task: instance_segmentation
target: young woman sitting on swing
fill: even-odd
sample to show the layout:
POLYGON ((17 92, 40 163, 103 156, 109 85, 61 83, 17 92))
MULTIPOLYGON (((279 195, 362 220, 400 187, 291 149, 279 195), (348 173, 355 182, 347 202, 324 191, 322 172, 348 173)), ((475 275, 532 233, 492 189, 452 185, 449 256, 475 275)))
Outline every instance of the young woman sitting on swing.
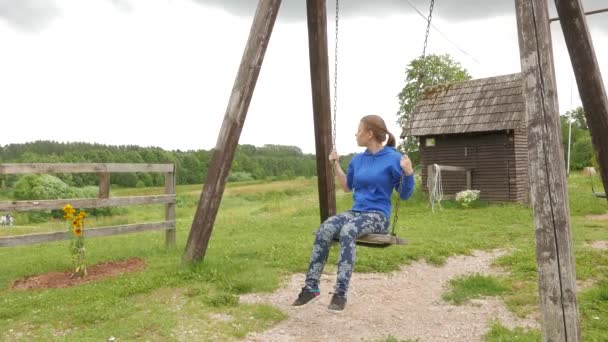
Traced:
POLYGON ((333 238, 339 238, 340 248, 337 279, 334 292, 328 310, 336 312, 342 311, 346 304, 347 292, 356 257, 356 238, 368 234, 388 234, 391 212, 391 198, 393 190, 400 191, 399 197, 404 200, 410 197, 414 189, 414 170, 409 158, 400 154, 395 148, 395 137, 389 132, 383 119, 376 115, 368 115, 361 119, 356 136, 358 145, 367 149, 363 152, 354 156, 345 175, 339 163, 339 156, 335 150, 328 156, 334 165, 339 184, 345 192, 353 191, 354 206, 349 210, 331 217, 321 224, 317 231, 305 284, 298 297, 292 305, 301 306, 311 302, 320 296, 319 281, 333 238), (388 134, 388 141, 383 144, 388 134))

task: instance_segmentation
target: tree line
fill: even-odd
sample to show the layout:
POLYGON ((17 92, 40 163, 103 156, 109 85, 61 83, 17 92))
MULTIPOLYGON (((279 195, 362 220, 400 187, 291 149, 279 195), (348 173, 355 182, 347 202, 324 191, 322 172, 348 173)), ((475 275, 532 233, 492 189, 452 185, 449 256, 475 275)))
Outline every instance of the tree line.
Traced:
MULTIPOLYGON (((198 184, 205 183, 214 150, 165 150, 159 147, 119 146, 85 143, 63 143, 51 141, 38 141, 20 144, 11 144, 0 147, 0 163, 174 163, 176 167, 176 184, 198 184)), ((316 177, 316 155, 303 153, 301 149, 295 146, 289 146, 268 144, 261 147, 250 145, 238 145, 228 181, 242 181, 288 179, 299 177, 316 177)), ((119 173, 111 175, 111 184, 128 187, 164 186, 164 175, 157 173, 119 173)), ((97 174, 57 174, 60 179, 71 186, 80 187, 97 184, 97 174)), ((3 187, 12 187, 19 177, 14 175, 2 175, 0 181, 3 187)), ((347 165, 349 157, 342 160, 347 165)))

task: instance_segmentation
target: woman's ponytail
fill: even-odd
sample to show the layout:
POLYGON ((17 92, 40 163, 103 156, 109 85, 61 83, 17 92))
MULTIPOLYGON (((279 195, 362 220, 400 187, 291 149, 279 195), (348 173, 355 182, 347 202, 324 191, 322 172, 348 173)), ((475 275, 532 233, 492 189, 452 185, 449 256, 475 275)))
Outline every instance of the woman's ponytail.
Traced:
POLYGON ((389 137, 386 143, 386 146, 392 147, 396 147, 396 141, 395 137, 392 133, 388 132, 387 132, 389 137))

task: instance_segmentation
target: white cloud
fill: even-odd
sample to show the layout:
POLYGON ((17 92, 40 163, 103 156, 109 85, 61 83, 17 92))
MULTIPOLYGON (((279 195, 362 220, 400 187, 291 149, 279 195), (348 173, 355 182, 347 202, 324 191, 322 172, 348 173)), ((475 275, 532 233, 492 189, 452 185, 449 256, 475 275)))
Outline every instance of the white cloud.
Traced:
MULTIPOLYGON (((251 23, 251 18, 235 16, 216 7, 205 7, 188 0, 153 0, 137 2, 87 2, 66 0, 61 2, 61 14, 50 27, 34 33, 25 33, 8 24, 0 22, 0 39, 3 43, 3 62, 0 66, 0 92, 3 96, 0 106, 3 115, 0 145, 44 139, 122 144, 153 145, 171 149, 211 149, 215 144, 251 23), (116 3, 129 5, 130 11, 116 10, 116 3)), ((425 24, 417 15, 396 14, 391 16, 344 18, 340 24, 339 85, 337 144, 342 153, 360 151, 353 138, 360 116, 374 113, 382 115, 397 136, 400 130, 395 123, 398 106, 396 95, 402 87, 406 64, 421 53, 425 24)), ((314 153, 314 140, 306 23, 302 21, 277 21, 255 91, 240 142, 256 145, 267 143, 299 146, 306 152, 314 153)), ((433 21, 453 41, 481 63, 476 63, 435 32, 431 32, 429 53, 450 53, 468 69, 474 77, 483 77, 520 71, 515 19, 512 14, 488 19, 455 22, 438 16, 433 21)), ((570 108, 571 67, 558 25, 552 23, 561 112, 570 108)), ((602 69, 606 70, 608 38, 602 30, 593 30, 593 37, 602 69)), ((329 20, 330 67, 333 79, 333 21, 329 20)), ((580 104, 575 89, 573 106, 580 104)))

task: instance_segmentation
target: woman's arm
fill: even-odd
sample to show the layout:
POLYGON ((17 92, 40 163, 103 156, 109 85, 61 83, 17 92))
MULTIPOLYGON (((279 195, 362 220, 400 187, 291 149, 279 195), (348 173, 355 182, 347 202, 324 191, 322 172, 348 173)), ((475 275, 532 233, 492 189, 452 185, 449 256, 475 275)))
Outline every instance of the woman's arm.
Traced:
POLYGON ((348 187, 346 174, 345 174, 340 165, 338 160, 334 160, 334 167, 336 176, 340 185, 343 190, 343 191, 347 192, 347 193, 351 191, 349 187, 348 187))
POLYGON ((393 175, 396 176, 396 180, 394 184, 394 189, 398 192, 401 199, 408 199, 413 193, 415 186, 414 175, 414 171, 412 163, 408 156, 404 154, 401 158, 399 165, 399 171, 393 175))
POLYGON ((329 156, 329 160, 333 162, 336 177, 338 178, 338 181, 342 189, 346 192, 350 192, 351 191, 348 185, 347 177, 343 170, 342 169, 340 164, 339 163, 339 156, 336 151, 337 150, 333 150, 329 156))

